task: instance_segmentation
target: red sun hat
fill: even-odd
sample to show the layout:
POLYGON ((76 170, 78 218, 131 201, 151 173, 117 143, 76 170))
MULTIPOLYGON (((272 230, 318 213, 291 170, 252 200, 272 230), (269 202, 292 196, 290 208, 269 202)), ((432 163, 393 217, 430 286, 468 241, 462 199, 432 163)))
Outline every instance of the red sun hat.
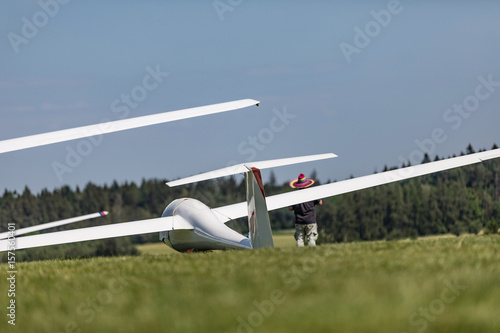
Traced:
POLYGON ((291 180, 289 184, 291 188, 306 188, 314 184, 315 182, 315 180, 311 178, 306 178, 304 174, 301 173, 298 178, 291 180))

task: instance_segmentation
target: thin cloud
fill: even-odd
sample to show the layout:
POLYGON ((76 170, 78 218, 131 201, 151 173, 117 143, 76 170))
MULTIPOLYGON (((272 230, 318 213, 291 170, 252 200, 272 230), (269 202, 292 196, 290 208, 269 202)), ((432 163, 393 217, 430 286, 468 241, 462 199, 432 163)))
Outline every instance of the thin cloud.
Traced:
POLYGON ((89 108, 89 104, 83 101, 73 103, 65 104, 58 104, 47 102, 45 102, 39 105, 22 105, 4 106, 0 108, 0 113, 15 112, 27 112, 48 111, 71 110, 85 109, 84 108, 89 108))
POLYGON ((295 67, 282 65, 278 65, 278 66, 269 67, 265 67, 255 68, 248 70, 248 74, 254 76, 280 75, 297 74, 305 71, 305 69, 300 67, 295 67))
POLYGON ((38 108, 44 111, 48 111, 67 110, 73 110, 85 108, 89 107, 90 106, 86 103, 82 101, 78 102, 69 104, 56 104, 45 102, 38 108))
POLYGON ((0 81, 0 89, 10 89, 36 87, 42 87, 65 86, 79 86, 85 83, 85 82, 78 80, 69 79, 63 78, 50 78, 46 79, 42 78, 27 78, 19 79, 15 79, 7 80, 0 81))

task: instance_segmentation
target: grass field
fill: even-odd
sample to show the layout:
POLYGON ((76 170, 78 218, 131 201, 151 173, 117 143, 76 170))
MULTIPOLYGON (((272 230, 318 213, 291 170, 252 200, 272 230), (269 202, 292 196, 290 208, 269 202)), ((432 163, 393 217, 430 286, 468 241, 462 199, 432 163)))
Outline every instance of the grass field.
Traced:
MULTIPOLYGON (((177 254, 180 255, 182 254, 176 251, 162 243, 152 243, 150 244, 138 245, 137 247, 141 253, 141 254, 145 255, 149 254, 150 255, 177 254)), ((274 232, 273 238, 274 238, 275 247, 279 248, 288 247, 295 247, 295 241, 293 237, 295 229, 291 230, 281 230, 274 232)))
MULTIPOLYGON (((16 327, 7 323, 8 282, 6 278, 0 279, 0 286, 3 311, 0 332, 264 332, 500 332, 500 236, 472 236, 429 238, 414 240, 366 242, 324 245, 313 248, 297 248, 293 246, 293 237, 290 233, 276 236, 277 248, 254 251, 219 251, 204 253, 182 254, 170 251, 164 244, 142 245, 143 255, 135 257, 101 258, 18 263, 16 281, 16 327)), ((6 277, 8 266, 2 263, 0 269, 6 277)))

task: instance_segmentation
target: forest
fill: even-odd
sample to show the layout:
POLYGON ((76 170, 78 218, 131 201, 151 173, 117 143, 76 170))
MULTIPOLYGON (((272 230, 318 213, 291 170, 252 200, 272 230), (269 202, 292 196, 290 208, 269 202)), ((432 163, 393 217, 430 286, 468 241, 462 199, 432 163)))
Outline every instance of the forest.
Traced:
MULTIPOLYGON (((464 233, 497 232, 500 221, 500 161, 494 160, 466 167, 451 170, 324 199, 323 205, 317 208, 317 219, 320 232, 319 243, 345 242, 407 238, 415 238, 420 236, 452 233, 458 235, 464 233)), ((0 232, 6 231, 8 222, 15 222, 16 229, 104 210, 111 212, 108 216, 57 228, 61 230, 159 217, 166 206, 174 199, 188 197, 199 199, 210 207, 216 207, 245 200, 245 180, 238 182, 234 176, 220 179, 171 188, 165 185, 166 179, 144 179, 139 185, 129 181, 121 184, 114 182, 110 185, 97 185, 89 182, 83 189, 66 186, 52 191, 44 190, 34 195, 27 186, 21 194, 5 190, 0 199, 0 232)), ((158 241, 158 233, 17 251, 17 260, 35 260, 57 258, 73 258, 99 256, 134 255, 138 254, 134 244, 158 241)), ((269 212, 273 230, 294 228, 293 214, 286 209, 269 212)), ((272 173, 269 181, 264 185, 267 196, 290 191, 288 183, 278 184, 272 173)), ((246 219, 240 219, 227 224, 239 232, 247 233, 246 219)), ((475 153, 470 144, 461 155, 475 153)), ((422 163, 431 162, 427 154, 422 163)), ((384 171, 398 168, 385 166, 384 171)), ((1 261, 6 262, 4 254, 1 261)))

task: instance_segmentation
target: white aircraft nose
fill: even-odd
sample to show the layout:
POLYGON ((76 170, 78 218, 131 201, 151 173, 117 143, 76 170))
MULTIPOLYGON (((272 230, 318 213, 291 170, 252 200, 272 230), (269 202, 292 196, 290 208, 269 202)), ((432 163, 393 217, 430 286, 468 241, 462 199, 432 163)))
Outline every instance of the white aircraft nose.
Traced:
POLYGON ((212 210, 208 206, 195 199, 183 198, 172 201, 163 212, 162 217, 173 216, 173 230, 160 234, 160 237, 166 244, 179 251, 185 251, 194 250, 199 251, 221 249, 252 249, 251 241, 239 233, 228 227, 218 219, 212 210))

